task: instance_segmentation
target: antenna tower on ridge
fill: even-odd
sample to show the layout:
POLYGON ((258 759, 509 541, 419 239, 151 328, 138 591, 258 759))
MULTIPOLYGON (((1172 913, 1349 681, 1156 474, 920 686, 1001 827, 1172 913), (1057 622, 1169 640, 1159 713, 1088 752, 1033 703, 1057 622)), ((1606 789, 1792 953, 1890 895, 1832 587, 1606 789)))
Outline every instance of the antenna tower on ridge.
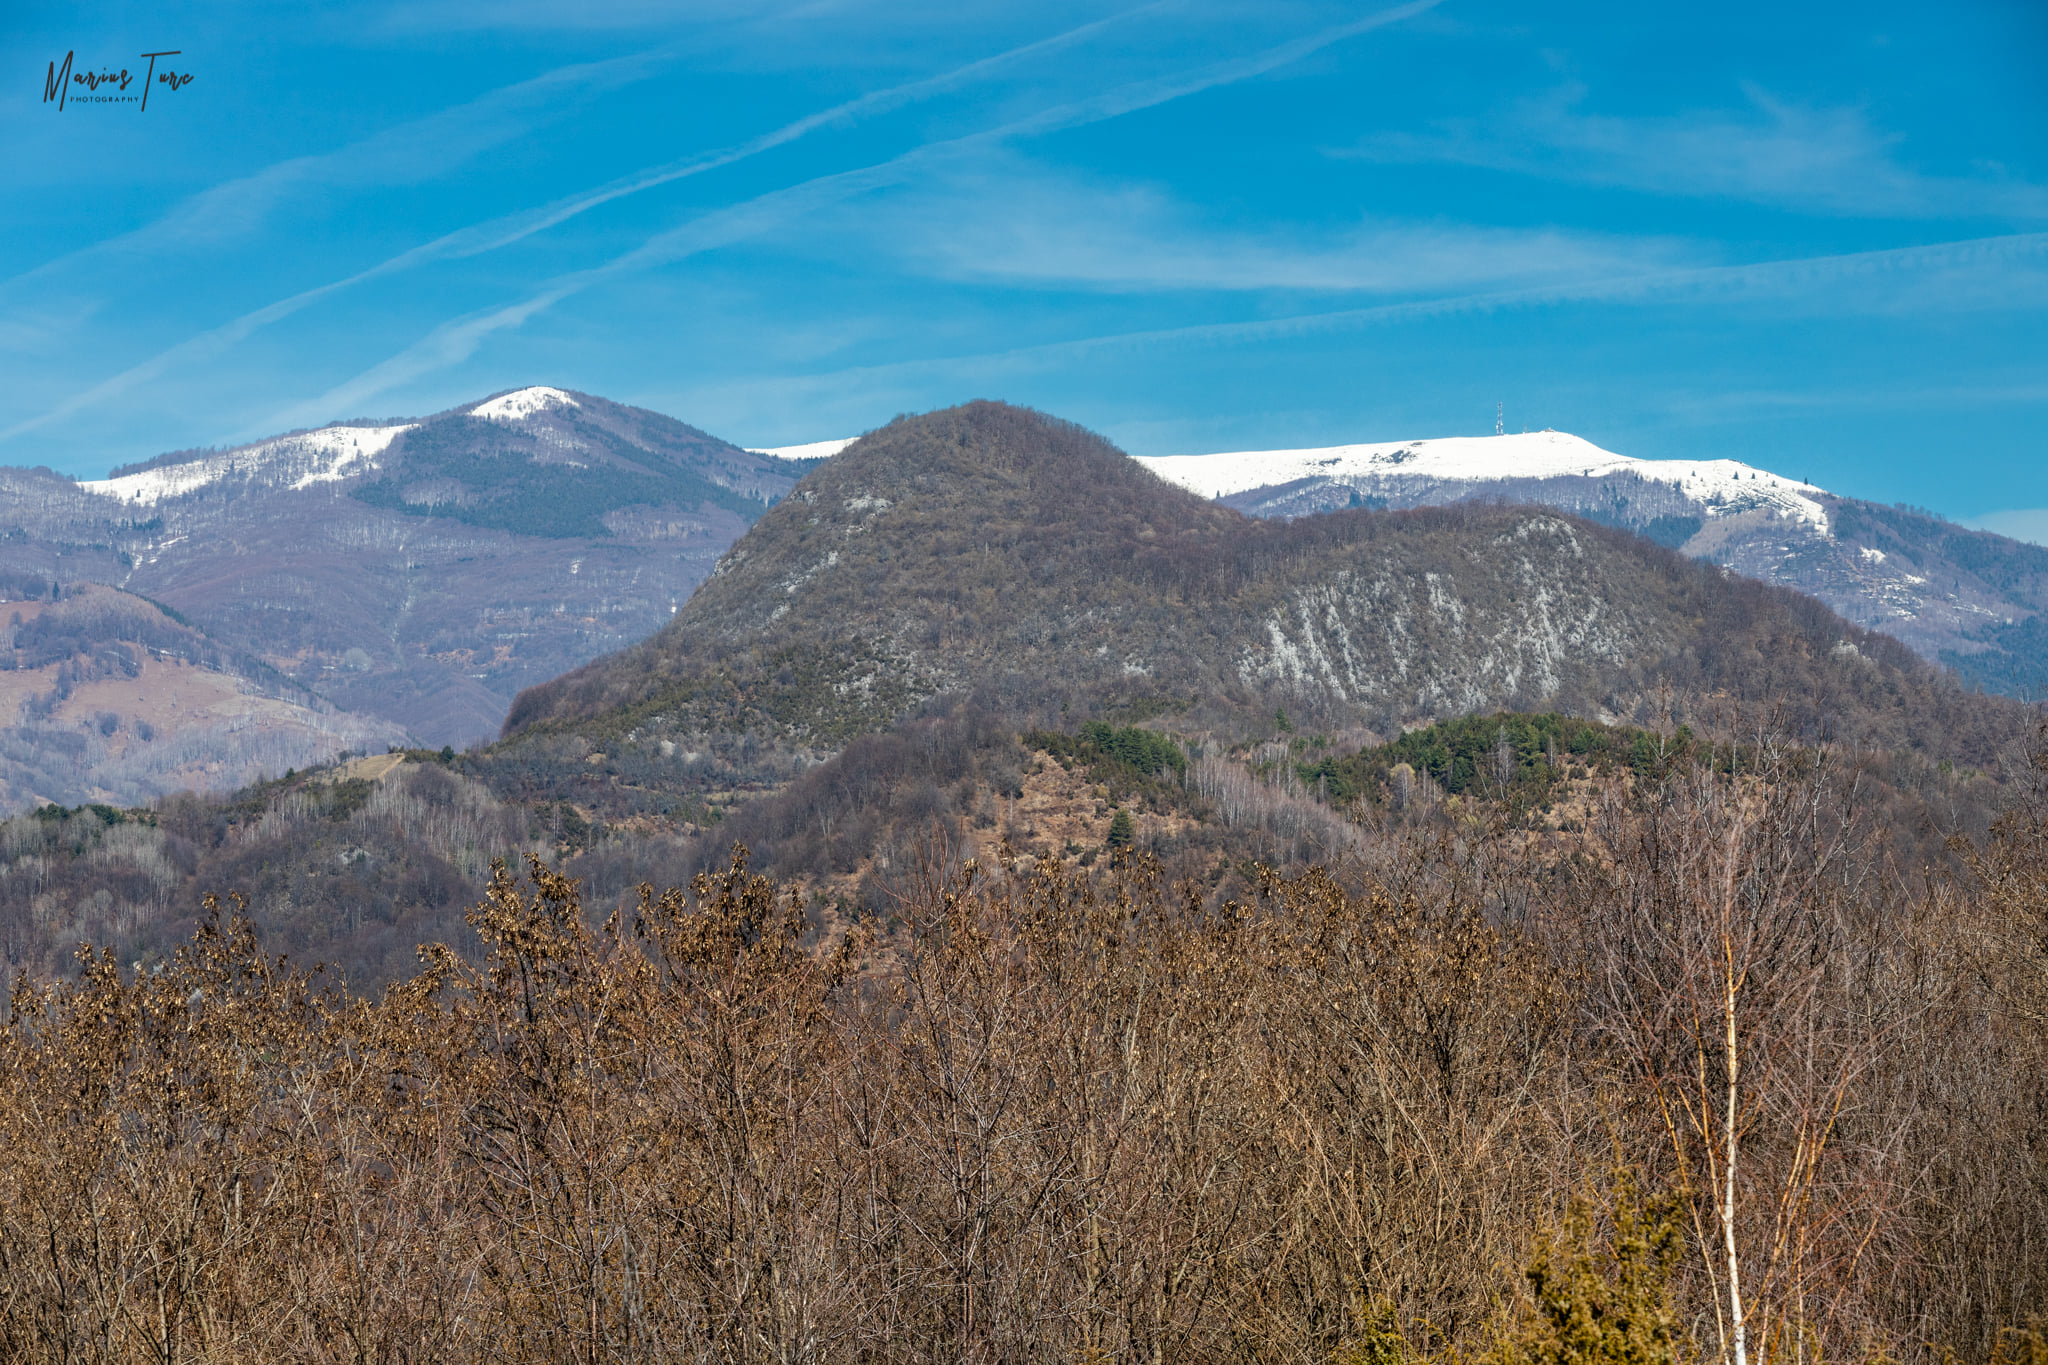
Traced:
POLYGON ((1504 435, 1504 402, 1497 404, 1496 435, 1504 435))

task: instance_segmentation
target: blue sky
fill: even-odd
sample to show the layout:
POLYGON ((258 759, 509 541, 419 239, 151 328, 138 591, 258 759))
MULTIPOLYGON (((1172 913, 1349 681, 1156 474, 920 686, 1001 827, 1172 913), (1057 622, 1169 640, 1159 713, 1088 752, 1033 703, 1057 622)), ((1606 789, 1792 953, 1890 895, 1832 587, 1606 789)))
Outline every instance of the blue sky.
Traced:
POLYGON ((2048 501, 2048 8, 2034 3, 1718 5, 1432 3, 786 4, 404 0, 400 3, 39 5, 6 7, 0 213, 0 461, 88 475, 168 449, 228 443, 342 417, 420 414, 529 382, 570 386, 664 411, 746 445, 848 436, 908 412, 982 396, 1028 403, 1091 425, 1140 455, 1490 432, 1499 401, 1511 429, 1557 427, 1635 456, 1741 458, 1848 493, 1971 517, 2048 501), (44 103, 48 63, 142 71, 141 53, 170 49, 187 86, 154 85, 149 106, 44 103))

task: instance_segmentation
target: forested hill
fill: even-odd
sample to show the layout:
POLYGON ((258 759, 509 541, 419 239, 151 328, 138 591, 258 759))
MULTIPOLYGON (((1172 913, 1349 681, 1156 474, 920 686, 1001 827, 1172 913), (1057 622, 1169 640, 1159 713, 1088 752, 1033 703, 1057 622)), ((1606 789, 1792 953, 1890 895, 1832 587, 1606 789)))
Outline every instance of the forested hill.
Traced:
POLYGON ((1922 749, 1983 760, 2013 728, 2005 706, 1966 694, 1895 641, 1851 627, 1819 602, 1680 557, 1632 535, 1541 509, 1499 506, 1336 512, 1284 522, 1254 520, 1160 480, 1096 435, 1042 413, 985 402, 902 419, 865 437, 810 474, 735 545, 701 589, 654 638, 521 694, 507 719, 507 735, 575 733, 611 749, 724 733, 825 750, 886 727, 923 701, 944 693, 973 695, 1003 715, 1175 712, 1227 730, 1258 722, 1283 707, 1322 726, 1359 725, 1380 732, 1503 705, 1612 716, 1769 706, 1785 728, 1881 749, 1922 749))

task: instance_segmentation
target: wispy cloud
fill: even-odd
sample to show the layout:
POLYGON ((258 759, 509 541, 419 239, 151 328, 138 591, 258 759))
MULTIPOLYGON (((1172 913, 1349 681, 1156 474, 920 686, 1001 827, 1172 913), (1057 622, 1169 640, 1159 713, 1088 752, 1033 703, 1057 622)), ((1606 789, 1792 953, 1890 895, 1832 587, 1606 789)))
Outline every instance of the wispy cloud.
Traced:
POLYGON ((1861 411, 1947 411, 2048 405, 2048 381, 2019 381, 1931 385, 1904 383, 1874 383, 1850 387, 1827 387, 1808 389, 1735 389, 1674 398, 1665 405, 1671 414, 1693 425, 1751 418, 1757 414, 1839 410, 1852 408, 1861 411))
MULTIPOLYGON (((543 0, 404 0, 382 10, 375 22, 378 28, 392 32, 502 30, 506 28, 565 30, 647 29, 673 26, 677 20, 677 7, 669 0, 581 0, 572 6, 543 0)), ((729 20, 749 18, 765 7, 742 0, 695 0, 689 17, 699 21, 707 17, 729 20)))
POLYGON ((1289 291, 1406 294, 1590 278, 1698 262, 1698 248, 1664 239, 1561 230, 1370 220, 1342 230, 1213 230, 1155 188, 1078 183, 1015 164, 977 165, 967 175, 900 196, 862 222, 862 251, 894 253, 908 271, 967 281, 1066 286, 1106 292, 1207 291, 1289 291))
MULTIPOLYGON (((1112 25, 1163 7, 1172 0, 1157 0, 940 74, 870 93, 804 117, 736 145, 664 163, 540 207, 475 224, 413 248, 350 275, 291 295, 178 343, 32 417, 0 431, 2 441, 68 417, 184 366, 213 361, 263 328, 348 289, 428 264, 471 257, 507 247, 616 200, 744 161, 826 127, 856 122, 959 88, 1084 41, 1112 25)), ((444 347, 469 332, 460 324, 439 340, 444 347)), ((522 321, 535 310, 515 307, 502 315, 522 321)), ((382 139, 382 135, 349 150, 352 155, 382 139)), ((541 307, 568 295, 559 293, 541 307)), ((221 189, 225 193, 248 180, 221 189)))
MULTIPOLYGON (((2009 310, 2032 311, 2048 306, 2048 233, 2030 233, 1909 248, 1731 265, 1646 270, 1605 278, 1241 321, 1118 332, 969 354, 941 355, 747 382, 721 381, 728 396, 750 386, 758 407, 783 409, 821 399, 829 411, 836 396, 855 389, 865 394, 920 391, 936 376, 959 386, 1061 369, 1112 355, 1175 348, 1221 347, 1393 326, 1421 321, 1590 303, 1620 306, 1763 304, 1774 308, 1843 313, 2009 310)), ((2029 402, 2030 389, 2010 394, 2002 401, 2029 402)))
POLYGON ((1643 304, 1678 302, 1722 305, 1763 304, 1778 310, 1820 311, 1841 315, 2027 310, 2048 306, 2048 233, 2027 233, 1916 247, 1727 265, 1653 269, 1605 277, 1251 321, 1187 326, 1060 344, 1077 346, 1188 341, 1251 340, 1406 321, 1582 303, 1643 304))
POLYGON ((1082 100, 1058 105, 984 131, 929 143, 879 164, 820 177, 703 216, 652 237, 638 247, 595 267, 558 276, 515 303, 445 322, 411 346, 314 399, 291 408, 273 422, 307 421, 358 408, 371 397, 468 359, 492 334, 518 327, 566 299, 604 281, 683 260, 700 253, 760 235, 825 206, 905 181, 941 160, 1012 140, 1077 128, 1267 74, 1332 45, 1433 9, 1441 0, 1416 0, 1243 57, 1122 86, 1082 100))
POLYGON ((1576 84, 1519 105, 1498 120, 1440 122, 1432 132, 1379 134, 1331 155, 1387 162, 1445 162, 1491 168, 1548 179, 1621 187, 1666 195, 1742 199, 1832 215, 1883 217, 1986 217, 2023 221, 2048 218, 2048 187, 2000 175, 1946 176, 1925 174, 1900 161, 1901 139, 1873 127, 1861 109, 1807 107, 1780 100, 1755 85, 1744 86, 1750 107, 1661 117, 1621 118, 1582 112, 1586 89, 1576 84))
POLYGON ((2014 509, 1989 512, 1975 517, 1963 519, 1963 525, 2038 545, 2048 546, 2048 508, 2014 509))

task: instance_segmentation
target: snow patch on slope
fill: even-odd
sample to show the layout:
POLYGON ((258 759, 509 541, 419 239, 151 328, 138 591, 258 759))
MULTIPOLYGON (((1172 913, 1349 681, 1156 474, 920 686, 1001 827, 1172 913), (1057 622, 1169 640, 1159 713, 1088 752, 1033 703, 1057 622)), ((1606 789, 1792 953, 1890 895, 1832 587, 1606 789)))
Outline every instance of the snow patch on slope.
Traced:
POLYGON ((1710 517, 1763 509, 1804 522, 1821 534, 1827 534, 1827 516, 1818 498, 1825 490, 1734 461, 1647 460, 1615 454, 1567 433, 1547 431, 1484 437, 1450 438, 1309 449, 1232 452, 1193 456, 1140 457, 1140 462, 1163 478, 1205 496, 1219 497, 1311 478, 1336 480, 1421 479, 1464 483, 1627 474, 1672 486, 1710 517))
POLYGON ((508 422, 521 421, 538 412, 557 407, 581 407, 580 403, 570 394, 552 387, 534 386, 508 393, 481 403, 469 411, 471 416, 493 421, 508 422))
POLYGON ((376 468, 377 459, 398 435, 411 429, 411 424, 382 427, 334 427, 278 438, 180 464, 146 470, 109 479, 79 482, 83 491, 146 505, 188 494, 229 477, 251 477, 299 491, 320 483, 337 481, 376 468))
POLYGON ((753 449, 749 452, 790 460, 829 458, 837 455, 858 438, 843 438, 782 447, 753 449))

